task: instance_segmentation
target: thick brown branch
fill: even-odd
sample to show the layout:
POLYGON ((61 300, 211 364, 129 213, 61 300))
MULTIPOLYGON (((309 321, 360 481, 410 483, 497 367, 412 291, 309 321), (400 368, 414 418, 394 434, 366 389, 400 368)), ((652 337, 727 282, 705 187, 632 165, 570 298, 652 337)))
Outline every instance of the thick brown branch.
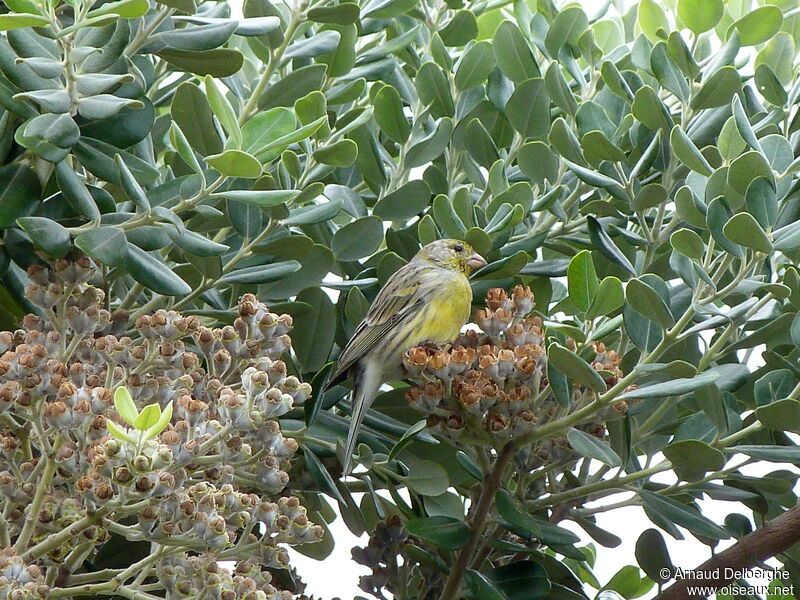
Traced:
POLYGON ((765 560, 782 553, 800 540, 800 506, 796 506, 783 514, 768 522, 730 547, 716 555, 692 571, 706 577, 704 578, 682 578, 658 595, 655 600, 686 600, 705 596, 689 595, 689 586, 711 587, 718 589, 734 581, 735 577, 730 577, 732 571, 753 567, 765 560))
POLYGON ((458 593, 465 574, 469 566, 474 553, 483 535, 485 525, 489 516, 496 492, 501 486, 504 473, 508 464, 513 457, 517 449, 513 441, 509 441, 502 449, 492 470, 484 482, 471 524, 472 534, 470 541, 460 551, 451 571, 442 594, 440 600, 454 600, 459 597, 458 593))

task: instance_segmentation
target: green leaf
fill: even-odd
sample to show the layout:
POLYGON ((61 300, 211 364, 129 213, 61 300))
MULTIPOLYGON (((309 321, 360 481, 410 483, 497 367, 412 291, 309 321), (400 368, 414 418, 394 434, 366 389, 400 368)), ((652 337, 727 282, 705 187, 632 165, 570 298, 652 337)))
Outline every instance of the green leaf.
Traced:
POLYGON ((338 31, 332 30, 318 31, 313 37, 305 38, 301 38, 288 47, 283 56, 288 59, 316 57, 333 51, 338 47, 342 36, 338 31))
MULTIPOLYGON (((127 151, 122 151, 118 148, 102 141, 81 136, 80 140, 73 148, 73 152, 80 160, 83 165, 99 178, 121 186, 121 181, 115 158, 116 154, 120 155, 138 182, 143 185, 148 185, 154 182, 159 176, 159 170, 150 163, 127 151)), ((66 163, 62 168, 67 169, 66 163)), ((60 171, 59 176, 64 175, 60 171)))
POLYGON ((0 15, 0 31, 5 31, 15 29, 33 27, 44 27, 50 24, 49 18, 37 14, 17 13, 8 13, 0 15))
POLYGON ((88 12, 86 16, 89 19, 108 14, 114 14, 124 18, 135 18, 140 17, 146 14, 150 7, 148 0, 118 0, 118 1, 106 3, 95 9, 88 12))
POLYGON ((257 158, 251 154, 238 150, 226 150, 221 153, 206 157, 206 162, 222 174, 226 176, 248 178, 252 179, 260 177, 262 170, 261 164, 257 158))
MULTIPOLYGON (((94 221, 100 219, 100 212, 95 201, 89 191, 82 178, 77 175, 72 167, 65 162, 61 162, 55 167, 56 180, 61 190, 64 197, 67 201, 78 213, 87 217, 94 221)), ((5 200, 2 196, 0 200, 5 200)), ((5 201, 4 203, 0 206, 5 206, 5 201)))
POLYGON ((781 81, 770 65, 761 63, 756 67, 754 80, 758 90, 767 101, 777 106, 782 107, 788 102, 788 96, 781 81))
POLYGON ((601 254, 627 271, 633 276, 637 275, 635 269, 628 259, 614 243, 605 231, 601 223, 591 215, 587 215, 587 224, 590 238, 594 247, 598 249, 601 254))
POLYGON ((723 0, 679 0, 677 8, 678 15, 682 23, 694 33, 699 34, 714 28, 721 19, 724 11, 723 0))
POLYGON ((334 143, 319 148, 313 152, 313 158, 320 163, 337 167, 346 167, 352 165, 356 160, 358 153, 358 147, 356 143, 349 139, 342 139, 334 143))
POLYGON ((108 430, 111 435, 118 440, 128 442, 135 445, 138 441, 135 436, 130 433, 109 419, 106 419, 106 425, 108 430))
POLYGON ((159 419, 161 415, 161 407, 156 403, 154 404, 150 404, 144 407, 137 417, 133 425, 137 429, 141 431, 145 431, 154 425, 159 419))
POLYGON ((90 229, 78 235, 74 240, 75 246, 88 256, 100 262, 110 266, 124 266, 128 258, 129 248, 125 233, 122 229, 111 226, 102 226, 90 229))
POLYGON ((573 544, 579 541, 579 537, 570 531, 524 512, 518 505, 510 493, 503 489, 499 489, 495 495, 495 502, 498 511, 505 521, 502 525, 516 534, 528 539, 536 539, 545 544, 559 545, 564 544, 573 544))
POLYGON ((705 252, 705 244, 700 236, 692 230, 688 229, 681 229, 673 233, 670 239, 670 243, 675 250, 688 257, 697 260, 701 260, 705 252))
POLYGON ((125 264, 132 277, 138 282, 157 293, 170 296, 182 296, 190 294, 193 289, 165 264, 147 252, 129 243, 125 264))
POLYGON ((528 79, 540 77, 541 73, 528 44, 518 27, 509 21, 503 21, 494 33, 493 47, 497 64, 502 72, 515 83, 520 83, 528 79))
POLYGON ((616 592, 615 596, 620 599, 623 598, 636 598, 642 596, 652 587, 653 583, 647 579, 643 579, 640 575, 639 569, 633 565, 626 565, 621 568, 614 574, 609 582, 604 588, 604 592, 601 593, 601 597, 616 592))
POLYGON ((303 452, 306 468, 322 491, 344 505, 346 502, 330 474, 318 457, 308 447, 303 447, 303 452))
POLYGON ((757 419, 768 428, 777 431, 787 431, 796 433, 800 432, 800 402, 792 398, 786 398, 757 408, 755 412, 757 419))
POLYGON ((431 194, 429 186, 422 180, 412 180, 394 191, 379 199, 373 208, 373 214, 385 220, 389 221, 410 219, 420 213, 431 204, 431 194))
POLYGON ((741 453, 758 460, 763 460, 772 462, 800 464, 800 447, 796 446, 753 445, 740 445, 729 448, 728 451, 741 453))
POLYGON ((468 569, 464 579, 469 593, 469 597, 475 598, 479 600, 508 600, 508 597, 491 581, 479 572, 472 569, 468 569))
MULTIPOLYGON (((785 103, 786 93, 781 86, 791 84, 793 77, 793 65, 796 54, 796 48, 795 39, 789 34, 785 32, 778 32, 758 54, 754 63, 756 70, 756 83, 767 83, 765 75, 769 74, 778 82, 769 84, 775 91, 765 98, 781 107, 785 103), (761 69, 761 77, 758 76, 761 69)), ((762 86, 758 85, 759 91, 763 91, 762 86)))
POLYGON ((49 218, 41 217, 21 217, 17 219, 17 223, 28 235, 33 243, 50 256, 54 258, 62 258, 71 250, 71 239, 68 230, 58 223, 49 218))
POLYGON ((127 165, 120 154, 115 154, 115 161, 119 174, 121 183, 126 195, 136 206, 137 210, 145 213, 150 211, 151 207, 146 194, 131 172, 127 165))
POLYGON ((652 183, 643 186, 637 193, 633 203, 634 210, 641 211, 660 206, 667 202, 667 190, 660 184, 656 183, 652 183))
POLYGON ((735 123, 738 131, 742 138, 750 147, 763 154, 762 148, 753 130, 740 100, 738 96, 734 96, 732 102, 732 110, 735 123))
POLYGON ((478 26, 476 18, 472 11, 463 9, 457 11, 453 17, 439 32, 442 40, 446 46, 453 47, 463 46, 478 36, 478 26))
POLYGON ((655 130, 662 129, 665 133, 671 130, 673 126, 673 121, 670 113, 653 88, 648 85, 644 85, 635 92, 632 108, 633 115, 649 128, 655 130))
POLYGON ((708 229, 716 243, 732 255, 740 258, 745 255, 741 247, 733 242, 724 235, 723 228, 730 218, 731 214, 730 206, 725 198, 721 196, 709 202, 707 210, 706 218, 708 229))
POLYGON ((565 159, 564 161, 567 167, 581 180, 591 185, 607 189, 611 195, 620 194, 624 196, 624 191, 619 182, 612 178, 599 172, 588 169, 565 159))
POLYGON ((557 157, 546 143, 539 141, 525 143, 520 149, 517 156, 518 165, 521 171, 533 182, 539 184, 540 189, 544 186, 545 180, 554 184, 558 177, 558 172, 559 162, 557 157))
POLYGON ((423 497, 423 502, 427 516, 450 516, 456 518, 463 519, 464 515, 464 507, 462 497, 452 492, 446 492, 438 496, 427 496, 423 497))
POLYGON ((115 390, 114 399, 115 408, 117 412, 129 425, 133 426, 139 416, 139 412, 129 392, 125 386, 120 386, 115 390))
POLYGON ((685 505, 669 497, 642 490, 639 493, 644 505, 645 511, 648 515, 652 512, 703 537, 721 540, 730 538, 730 534, 725 530, 702 515, 699 511, 693 510, 685 505))
POLYGON ((322 23, 334 23, 344 25, 357 23, 359 19, 359 5, 353 2, 344 2, 334 6, 322 6, 310 9, 307 14, 309 20, 322 23))
POLYGON ((665 573, 669 575, 674 567, 670 557, 666 543, 661 533, 655 529, 650 529, 644 530, 637 540, 635 548, 635 554, 637 561, 642 569, 650 579, 658 583, 664 583, 670 579, 670 576, 664 577, 665 573))
POLYGON ((342 208, 342 200, 338 197, 337 199, 326 202, 299 207, 291 210, 289 215, 283 222, 287 225, 308 225, 322 222, 332 218, 338 214, 342 208))
POLYGON ((509 600, 543 600, 549 596, 551 589, 551 585, 544 567, 535 562, 528 560, 510 562, 503 566, 492 569, 486 572, 487 577, 492 580, 497 587, 501 589, 509 600))
POLYGON ((525 138, 545 139, 551 127, 549 115, 549 99, 545 87, 543 78, 533 78, 517 84, 514 92, 509 99, 505 109, 506 114, 513 127, 525 138))
POLYGON ((626 297, 631 306, 634 310, 662 327, 662 329, 668 329, 674 325, 674 319, 669 309, 664 301, 661 297, 650 285, 639 279, 634 278, 628 282, 626 290, 626 297))
POLYGON ((671 132, 670 139, 672 150, 681 162, 690 169, 705 176, 710 176, 714 170, 692 141, 680 127, 676 125, 671 132))
POLYGON ((69 154, 69 150, 75 145, 80 137, 80 130, 69 114, 42 114, 25 123, 18 132, 17 141, 40 157, 53 163, 57 163, 63 160, 69 154))
POLYGON ((583 385, 588 387, 597 393, 604 393, 607 387, 601 375, 584 360, 570 350, 554 342, 548 348, 548 357, 553 366, 565 375, 583 385))
POLYGON ((689 482, 698 481, 704 477, 707 472, 718 471, 724 467, 726 460, 724 454, 719 450, 702 441, 690 439, 671 442, 663 451, 665 456, 671 461, 673 469, 680 479, 689 482))
POLYGON ((441 68, 433 62, 426 62, 419 69, 415 78, 415 85, 421 101, 425 106, 430 106, 432 116, 437 117, 454 117, 455 109, 448 81, 441 68))
POLYGON ((754 46, 767 41, 775 35, 780 29, 783 22, 783 13, 779 7, 771 4, 759 7, 748 12, 733 24, 729 30, 729 36, 732 29, 736 29, 740 37, 740 42, 742 46, 754 46))
POLYGON ((436 462, 427 460, 419 460, 413 462, 410 467, 409 473, 404 479, 404 483, 416 492, 424 496, 438 496, 444 493, 450 485, 448 474, 444 467, 436 462))
POLYGON ((724 235, 734 243, 747 247, 759 252, 769 253, 774 249, 767 235, 752 215, 748 213, 738 213, 727 222, 723 228, 724 235))
POLYGON ((224 255, 230 248, 228 245, 217 243, 201 235, 188 230, 181 231, 175 230, 168 230, 168 234, 174 243, 183 250, 197 257, 214 257, 224 255))
POLYGON ((583 456, 597 460, 610 467, 621 467, 622 461, 618 454, 608 445, 595 437, 575 428, 570 428, 567 432, 567 439, 574 450, 583 456))
POLYGON ((263 163, 267 163, 271 161, 292 144, 299 142, 313 135, 319 131, 323 131, 327 129, 327 116, 325 115, 290 132, 274 140, 259 150, 256 154, 256 158, 263 163))
POLYGON ((723 66, 714 73, 702 84, 700 88, 693 96, 690 104, 692 109, 698 110, 727 105, 731 100, 734 94, 738 93, 741 89, 742 84, 740 76, 737 70, 731 66, 723 66))
POLYGON ((600 316, 608 315, 616 311, 624 305, 624 294, 622 284, 618 278, 611 276, 606 276, 600 283, 596 294, 585 316, 586 320, 592 320, 600 316))
POLYGON ((226 283, 243 284, 262 284, 280 280, 299 271, 301 267, 300 263, 294 260, 286 261, 236 269, 224 275, 222 281, 226 283))
POLYGON ((161 58, 178 69, 201 76, 210 75, 219 78, 231 76, 240 70, 244 61, 242 53, 237 50, 219 48, 200 52, 166 49, 155 53, 161 58))
POLYGON ((449 118, 443 118, 438 121, 436 128, 432 134, 410 148, 406 156, 406 166, 411 168, 423 165, 436 159, 442 154, 452 138, 453 128, 453 121, 449 118))
POLYGON ((501 279, 515 275, 531 260, 525 251, 521 250, 512 255, 490 263, 473 274, 473 278, 478 279, 484 279, 489 278, 493 280, 501 279))
POLYGON ((325 77, 326 65, 315 64, 297 69, 270 86, 259 100, 259 108, 268 109, 277 106, 293 106, 294 102, 310 93, 321 89, 325 77))
POLYGON ((308 303, 312 308, 311 312, 295 322, 293 330, 293 348, 302 367, 304 372, 316 372, 325 365, 332 348, 336 331, 336 310, 328 295, 321 289, 317 287, 310 287, 300 292, 297 296, 297 301, 308 303))
POLYGON ((479 481, 483 480, 483 474, 477 463, 468 455, 462 451, 456 451, 456 460, 461 468, 473 478, 479 481))
POLYGON ((242 132, 239 126, 238 119, 231 104, 223 94, 212 77, 206 75, 204 82, 207 98, 214 114, 225 131, 229 138, 229 142, 238 147, 242 144, 242 132))
POLYGON ((668 53, 667 43, 663 41, 656 43, 652 51, 650 61, 653 72, 661 85, 672 93, 684 103, 688 100, 690 93, 690 89, 685 77, 677 65, 673 62, 668 53))
POLYGON ((555 105, 562 109, 565 112, 574 116, 578 108, 575 98, 562 72, 561 68, 557 62, 553 62, 548 68, 545 75, 545 84, 548 95, 555 105))
POLYGON ((203 170, 194 152, 188 139, 178 125, 174 119, 170 126, 169 135, 170 143, 187 165, 197 174, 202 174, 203 170))
POLYGON ((403 104, 399 94, 395 88, 390 85, 385 85, 377 93, 372 100, 374 108, 374 116, 376 121, 383 132, 392 140, 399 143, 403 143, 408 139, 411 129, 408 121, 403 111, 403 104))
POLYGON ((587 133, 581 138, 581 146, 588 161, 594 164, 598 164, 603 161, 622 162, 628 157, 618 148, 599 130, 595 130, 587 133))
POLYGON ((570 262, 567 273, 567 280, 570 299, 575 306, 584 313, 588 310, 596 296, 599 284, 591 254, 588 250, 583 250, 573 257, 570 262))
POLYGON ((567 6, 556 14, 552 24, 549 29, 544 41, 544 45, 550 56, 554 58, 558 56, 560 50, 566 44, 576 49, 578 45, 578 41, 581 36, 589 27, 589 22, 587 17, 583 10, 576 6, 567 6))
POLYGON ((338 261, 353 261, 373 254, 380 246, 384 237, 383 223, 377 216, 368 216, 356 220, 338 229, 333 236, 330 247, 338 261))
POLYGON ((632 398, 645 399, 677 396, 689 393, 711 384, 715 382, 719 377, 720 373, 711 371, 707 371, 693 378, 673 379, 669 381, 647 385, 629 391, 624 393, 618 397, 619 399, 632 398))
POLYGON ((263 207, 268 207, 290 202, 299 196, 302 190, 229 190, 224 192, 218 192, 218 196, 253 205, 263 207))
POLYGON ((306 402, 303 407, 304 411, 305 423, 309 428, 313 425, 322 407, 324 395, 321 391, 335 363, 331 362, 324 365, 322 369, 318 370, 311 381, 312 391, 312 395, 306 402))
MULTIPOLYGON (((222 143, 213 120, 213 114, 207 98, 196 84, 185 82, 176 88, 172 103, 172 115, 175 124, 185 134, 186 138, 193 149, 204 156, 216 154, 222 151, 222 143)), ((255 116, 252 120, 256 120, 260 116, 255 116)))
POLYGON ((492 45, 489 41, 481 41, 469 46, 458 63, 455 70, 454 82, 458 90, 465 90, 484 83, 496 64, 495 54, 492 45))
POLYGON ((660 33, 669 34, 669 24, 665 13, 663 9, 658 3, 653 0, 641 0, 638 5, 638 10, 637 21, 642 31, 651 42, 656 42, 661 39, 665 39, 666 35, 660 35, 660 33))
POLYGON ((145 430, 143 436, 145 440, 149 440, 160 434, 170 422, 173 414, 173 404, 171 399, 167 404, 163 411, 161 411, 159 416, 155 423, 145 430))
POLYGON ((461 520, 452 517, 440 516, 411 519, 405 523, 405 528, 409 533, 444 549, 449 550, 457 550, 468 544, 472 534, 468 526, 461 520))
POLYGON ((423 419, 411 426, 402 436, 392 448, 388 456, 388 460, 392 460, 406 447, 413 442, 419 433, 425 430, 427 421, 423 419))

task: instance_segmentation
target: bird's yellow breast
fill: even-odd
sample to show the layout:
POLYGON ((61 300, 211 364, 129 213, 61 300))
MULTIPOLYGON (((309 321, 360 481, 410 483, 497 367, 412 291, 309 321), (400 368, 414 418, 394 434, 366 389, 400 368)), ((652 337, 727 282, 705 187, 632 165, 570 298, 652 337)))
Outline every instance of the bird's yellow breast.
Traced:
POLYGON ((459 275, 442 284, 432 296, 420 314, 419 318, 415 324, 415 343, 420 343, 426 341, 441 343, 451 341, 458 335, 462 327, 469 319, 471 311, 472 292, 468 280, 463 276, 459 275))

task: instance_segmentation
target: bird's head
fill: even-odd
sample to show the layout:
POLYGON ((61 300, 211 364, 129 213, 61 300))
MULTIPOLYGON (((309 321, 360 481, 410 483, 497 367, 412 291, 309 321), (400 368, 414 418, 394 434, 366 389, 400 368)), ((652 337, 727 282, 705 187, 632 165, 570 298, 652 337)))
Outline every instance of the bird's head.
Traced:
POLYGON ((476 253, 470 245, 462 241, 453 239, 442 239, 427 244, 417 253, 416 258, 429 262, 448 269, 460 272, 467 276, 473 271, 487 264, 486 260, 481 255, 476 253))

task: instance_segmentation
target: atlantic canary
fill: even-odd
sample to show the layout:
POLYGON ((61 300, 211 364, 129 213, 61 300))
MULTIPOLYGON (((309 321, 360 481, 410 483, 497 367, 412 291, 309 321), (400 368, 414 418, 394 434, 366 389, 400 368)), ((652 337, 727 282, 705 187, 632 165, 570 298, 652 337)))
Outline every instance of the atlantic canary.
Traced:
POLYGON ((453 340, 470 317, 472 293, 468 278, 473 270, 486 265, 486 260, 463 241, 443 238, 425 245, 409 262, 394 273, 379 292, 368 311, 339 357, 337 369, 326 384, 326 388, 336 384, 349 377, 353 379, 352 403, 353 407, 344 457, 343 474, 350 474, 352 457, 362 420, 382 384, 402 377, 402 353, 425 342, 442 343, 453 340))

